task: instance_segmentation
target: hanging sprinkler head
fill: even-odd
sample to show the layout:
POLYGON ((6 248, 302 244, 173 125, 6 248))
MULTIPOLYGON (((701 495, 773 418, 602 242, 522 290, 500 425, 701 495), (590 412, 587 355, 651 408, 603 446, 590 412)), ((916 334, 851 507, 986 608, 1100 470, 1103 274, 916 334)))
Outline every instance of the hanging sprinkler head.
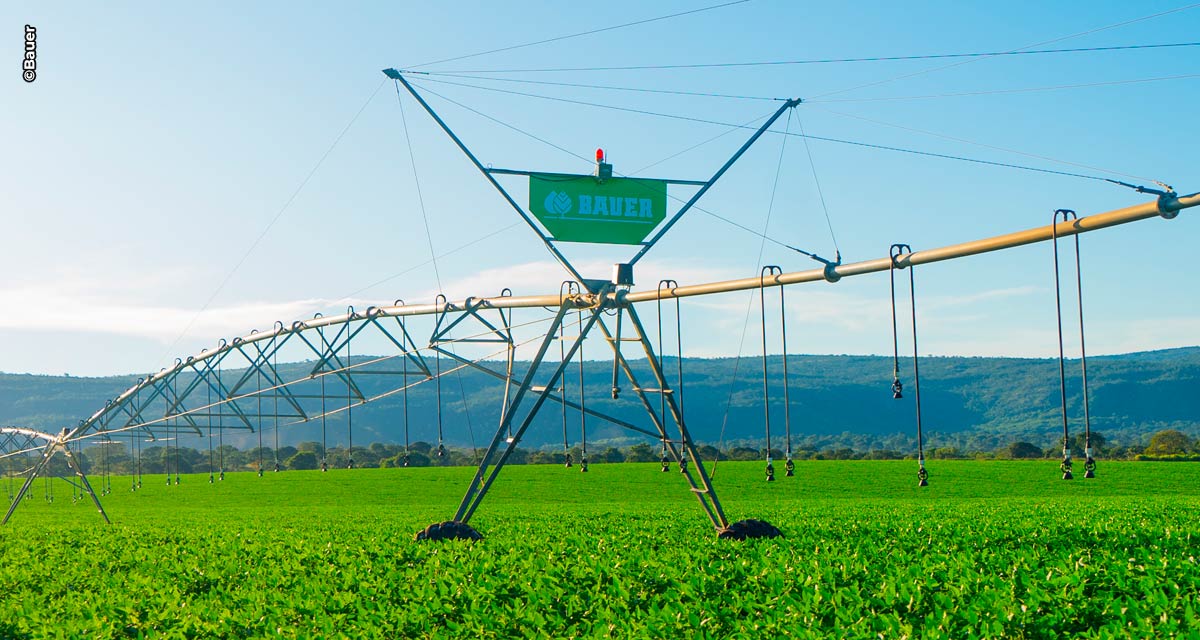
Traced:
POLYGON ((1085 450, 1085 476, 1083 477, 1090 479, 1095 477, 1095 473, 1096 463, 1093 457, 1093 451, 1089 446, 1085 450))
POLYGON ((1070 449, 1064 446, 1063 455, 1063 459, 1060 465, 1060 468, 1063 473, 1063 480, 1073 480, 1072 465, 1070 454, 1070 449))
POLYGON ((789 455, 786 461, 785 466, 785 477, 794 477, 795 464, 789 455))
POLYGON ((895 377, 891 387, 893 394, 894 399, 903 399, 903 385, 899 378, 895 377))

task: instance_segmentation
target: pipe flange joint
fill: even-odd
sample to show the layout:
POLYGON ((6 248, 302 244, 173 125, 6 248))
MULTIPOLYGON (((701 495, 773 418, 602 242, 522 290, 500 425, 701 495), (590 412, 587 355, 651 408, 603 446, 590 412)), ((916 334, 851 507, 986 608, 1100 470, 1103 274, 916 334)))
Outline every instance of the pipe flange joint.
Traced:
POLYGON ((618 289, 612 292, 612 299, 614 302, 614 307, 626 307, 631 305, 627 300, 629 289, 618 289))
POLYGON ((843 277, 835 271, 838 265, 831 263, 826 263, 823 269, 823 278, 830 283, 837 283, 843 277))
POLYGON ((1159 215, 1163 218, 1169 220, 1176 218, 1179 214, 1178 200, 1176 192, 1168 192, 1159 195, 1156 202, 1159 215))

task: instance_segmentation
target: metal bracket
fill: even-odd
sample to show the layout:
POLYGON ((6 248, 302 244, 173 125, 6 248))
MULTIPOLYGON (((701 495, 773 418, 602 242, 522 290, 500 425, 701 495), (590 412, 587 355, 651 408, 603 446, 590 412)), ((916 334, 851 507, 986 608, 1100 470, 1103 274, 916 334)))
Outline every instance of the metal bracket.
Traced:
POLYGON ((1157 203, 1157 208, 1160 216, 1168 220, 1176 218, 1179 214, 1180 208, 1178 205, 1178 194, 1172 190, 1158 194, 1157 203))
POLYGON ((1161 188, 1156 189, 1112 179, 1106 179, 1108 182, 1129 188, 1141 193, 1157 196, 1157 207, 1159 215, 1165 219, 1174 219, 1178 214, 1180 208, 1178 204, 1178 195, 1172 186, 1156 180, 1152 182, 1161 188))

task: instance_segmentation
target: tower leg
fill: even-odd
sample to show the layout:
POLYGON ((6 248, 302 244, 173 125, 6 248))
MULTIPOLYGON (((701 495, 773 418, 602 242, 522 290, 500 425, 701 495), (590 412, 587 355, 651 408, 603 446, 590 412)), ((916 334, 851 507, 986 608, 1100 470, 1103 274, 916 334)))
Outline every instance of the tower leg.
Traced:
MULTIPOLYGON (((489 471, 487 468, 489 460, 488 455, 482 460, 476 478, 478 482, 474 494, 468 491, 456 517, 464 522, 470 518, 504 465, 552 391, 584 339, 597 322, 603 312, 601 308, 596 308, 578 334, 563 359, 559 362, 551 376, 537 393, 536 399, 521 422, 499 458, 489 471)), ((495 446, 489 449, 493 454, 503 438, 504 433, 514 420, 518 406, 531 386, 536 367, 544 359, 546 351, 554 339, 557 326, 552 326, 553 331, 548 333, 536 358, 516 394, 509 411, 505 416, 493 440, 495 446)), ((556 325, 560 323, 566 309, 565 305, 556 325)))
MULTIPOLYGON (((670 413, 678 428, 680 452, 676 454, 674 446, 668 448, 678 457, 682 468, 682 474, 687 480, 692 491, 711 520, 720 537, 724 538, 741 539, 756 537, 776 537, 782 535, 781 531, 768 523, 758 520, 747 520, 730 523, 725 515, 708 473, 696 449, 675 395, 667 392, 669 388, 665 373, 660 366, 641 320, 632 306, 628 308, 629 319, 637 333, 653 375, 658 383, 660 392, 665 394, 670 413), (693 464, 689 466, 682 465, 689 458, 693 464)), ((613 342, 615 357, 620 359, 627 378, 634 388, 640 388, 626 359, 620 354, 617 342, 613 342)), ((653 408, 643 394, 643 404, 651 416, 655 415, 653 408)), ((666 426, 655 420, 663 437, 667 439, 666 426)))
POLYGON ((679 432, 677 441, 671 441, 665 425, 647 398, 628 361, 620 352, 619 344, 602 319, 603 307, 594 308, 567 351, 543 385, 534 386, 535 377, 568 311, 574 307, 565 301, 547 331, 529 367, 504 411, 500 423, 452 520, 431 525, 416 535, 416 540, 459 539, 481 539, 481 535, 468 523, 524 434, 558 382, 588 333, 597 325, 614 350, 614 368, 622 371, 641 401, 657 431, 657 435, 669 443, 668 450, 680 465, 681 473, 721 538, 738 539, 781 536, 781 532, 771 524, 760 520, 746 520, 730 523, 725 515, 708 473, 695 447, 676 399, 669 391, 666 377, 655 356, 653 347, 632 305, 625 308, 637 337, 632 340, 641 343, 653 375, 666 399, 679 432), (531 391, 537 395, 516 428, 517 413, 531 391))
POLYGON ((479 539, 481 535, 467 524, 536 415, 589 331, 594 326, 602 312, 601 308, 593 308, 591 316, 581 329, 565 358, 558 364, 550 378, 536 393, 536 398, 518 428, 512 431, 512 437, 507 437, 518 411, 529 392, 533 391, 536 374, 557 334, 558 329, 566 315, 575 305, 565 300, 543 339, 536 354, 507 407, 494 435, 460 504, 453 520, 432 525, 417 534, 417 540, 454 538, 479 539), (496 455, 502 442, 507 444, 493 465, 491 461, 496 455))
POLYGON ((37 477, 39 477, 48 464, 54 452, 55 443, 51 442, 43 449, 42 458, 34 467, 11 503, 2 521, 0 521, 0 526, 7 523, 37 477))
POLYGON ((106 524, 112 524, 86 476, 68 447, 63 447, 64 454, 69 465, 75 473, 82 486, 90 496, 106 524))

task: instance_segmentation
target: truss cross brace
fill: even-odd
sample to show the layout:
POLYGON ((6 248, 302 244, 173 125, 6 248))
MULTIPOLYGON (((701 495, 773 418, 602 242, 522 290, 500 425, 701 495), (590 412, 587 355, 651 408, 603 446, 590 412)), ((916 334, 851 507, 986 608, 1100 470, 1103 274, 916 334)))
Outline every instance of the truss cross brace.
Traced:
POLYGON ((112 524, 79 463, 67 445, 67 438, 71 430, 64 430, 62 435, 56 436, 45 433, 23 429, 18 430, 5 428, 0 430, 0 433, 18 432, 48 442, 42 450, 42 455, 31 471, 10 505, 2 521, 0 521, 0 526, 7 524, 13 514, 36 479, 47 471, 51 460, 60 450, 63 454, 69 467, 75 475, 83 489, 88 493, 106 524, 112 524))
POLYGON ((473 515, 537 414, 553 390, 589 332, 598 325, 612 348, 615 360, 641 401, 659 436, 665 441, 671 441, 665 425, 646 396, 631 367, 602 319, 602 314, 611 306, 622 305, 644 350, 655 381, 664 395, 679 432, 677 449, 673 441, 669 448, 672 456, 678 461, 689 459, 691 463, 682 474, 718 532, 730 526, 685 424, 684 418, 669 387, 644 328, 635 311, 619 295, 615 300, 601 294, 597 299, 602 301, 592 309, 568 349, 547 380, 537 386, 532 402, 516 429, 511 429, 535 385, 536 375, 568 312, 576 307, 572 300, 563 301, 537 352, 504 412, 502 418, 454 517, 455 521, 466 523, 473 515), (500 451, 502 442, 506 446, 500 451))

